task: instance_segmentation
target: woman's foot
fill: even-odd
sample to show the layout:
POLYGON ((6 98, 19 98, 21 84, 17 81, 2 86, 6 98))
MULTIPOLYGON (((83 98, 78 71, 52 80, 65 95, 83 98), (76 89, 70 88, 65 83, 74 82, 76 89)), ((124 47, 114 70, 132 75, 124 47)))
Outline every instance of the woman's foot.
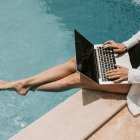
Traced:
POLYGON ((0 84, 4 84, 9 82, 8 81, 0 80, 0 84))
POLYGON ((25 85, 25 82, 21 81, 13 82, 11 82, 0 80, 0 90, 14 89, 15 89, 17 93, 23 95, 27 94, 27 93, 30 88, 25 85))
POLYGON ((24 83, 20 82, 17 83, 16 84, 15 82, 14 87, 17 93, 23 95, 27 94, 28 90, 29 92, 30 87, 26 86, 24 83))

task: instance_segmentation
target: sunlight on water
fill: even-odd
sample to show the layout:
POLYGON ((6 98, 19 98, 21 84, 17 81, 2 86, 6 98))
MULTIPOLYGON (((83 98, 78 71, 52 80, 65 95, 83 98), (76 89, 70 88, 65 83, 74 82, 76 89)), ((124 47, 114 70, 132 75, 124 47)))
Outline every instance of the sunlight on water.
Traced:
MULTIPOLYGON (((0 67, 1 68, 0 75, 0 79, 9 80, 14 80, 33 75, 46 69, 52 66, 65 61, 72 57, 73 51, 72 32, 68 30, 65 26, 65 24, 61 23, 61 18, 54 16, 56 15, 46 13, 47 7, 46 3, 43 4, 44 1, 34 0, 14 0, 11 4, 11 0, 3 0, 0 5, 0 15, 1 19, 0 22, 0 60, 1 60, 0 67)), ((16 132, 30 124, 30 123, 48 111, 61 102, 69 96, 73 94, 75 90, 67 91, 60 93, 55 94, 50 92, 43 93, 39 92, 31 92, 24 97, 18 95, 13 91, 0 91, 0 126, 4 126, 0 130, 0 140, 6 139, 9 137, 16 133, 16 132)))
POLYGON ((136 3, 136 4, 140 5, 140 0, 132 0, 132 2, 136 3))

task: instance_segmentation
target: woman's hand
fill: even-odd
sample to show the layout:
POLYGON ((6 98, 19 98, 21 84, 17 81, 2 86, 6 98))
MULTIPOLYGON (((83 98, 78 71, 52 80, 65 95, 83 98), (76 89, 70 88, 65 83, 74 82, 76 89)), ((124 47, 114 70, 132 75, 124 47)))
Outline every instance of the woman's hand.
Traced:
POLYGON ((106 73, 106 77, 109 79, 113 79, 111 80, 116 79, 112 82, 116 83, 119 83, 123 81, 127 81, 128 79, 128 73, 129 69, 125 67, 118 65, 114 65, 118 68, 117 69, 111 70, 106 73))
POLYGON ((104 49, 105 48, 113 48, 114 52, 117 53, 122 53, 126 51, 126 48, 124 44, 120 43, 116 43, 115 41, 111 40, 108 41, 103 44, 104 49))

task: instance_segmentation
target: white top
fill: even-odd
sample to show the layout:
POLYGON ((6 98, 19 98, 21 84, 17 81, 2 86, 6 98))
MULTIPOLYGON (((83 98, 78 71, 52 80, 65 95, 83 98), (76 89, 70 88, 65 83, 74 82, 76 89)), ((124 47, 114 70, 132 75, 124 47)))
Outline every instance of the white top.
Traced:
MULTIPOLYGON (((129 69, 128 75, 128 79, 129 83, 132 83, 132 85, 127 96, 127 101, 128 107, 130 111, 134 116, 140 114, 140 66, 136 69, 129 69)), ((128 40, 122 43, 125 44, 126 48, 129 49, 133 47, 135 45, 140 42, 140 31, 139 31, 128 40)))

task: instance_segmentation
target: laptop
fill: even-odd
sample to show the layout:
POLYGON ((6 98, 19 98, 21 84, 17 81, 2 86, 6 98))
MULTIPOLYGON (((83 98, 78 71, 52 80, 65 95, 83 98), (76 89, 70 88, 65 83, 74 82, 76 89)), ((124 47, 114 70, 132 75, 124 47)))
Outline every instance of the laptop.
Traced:
MULTIPOLYGON (((113 49, 109 48, 108 49, 104 49, 102 44, 97 44, 95 45, 93 44, 89 41, 82 35, 76 30, 74 30, 75 42, 76 59, 77 71, 84 75, 85 76, 89 79, 99 84, 113 84, 113 80, 115 79, 109 80, 105 75, 105 73, 110 70, 115 69, 115 64, 116 64, 127 67, 128 68, 132 68, 130 61, 129 56, 127 52, 121 55, 114 54, 113 49)), ((127 84, 128 82, 129 81, 124 81, 119 84, 127 84)))

